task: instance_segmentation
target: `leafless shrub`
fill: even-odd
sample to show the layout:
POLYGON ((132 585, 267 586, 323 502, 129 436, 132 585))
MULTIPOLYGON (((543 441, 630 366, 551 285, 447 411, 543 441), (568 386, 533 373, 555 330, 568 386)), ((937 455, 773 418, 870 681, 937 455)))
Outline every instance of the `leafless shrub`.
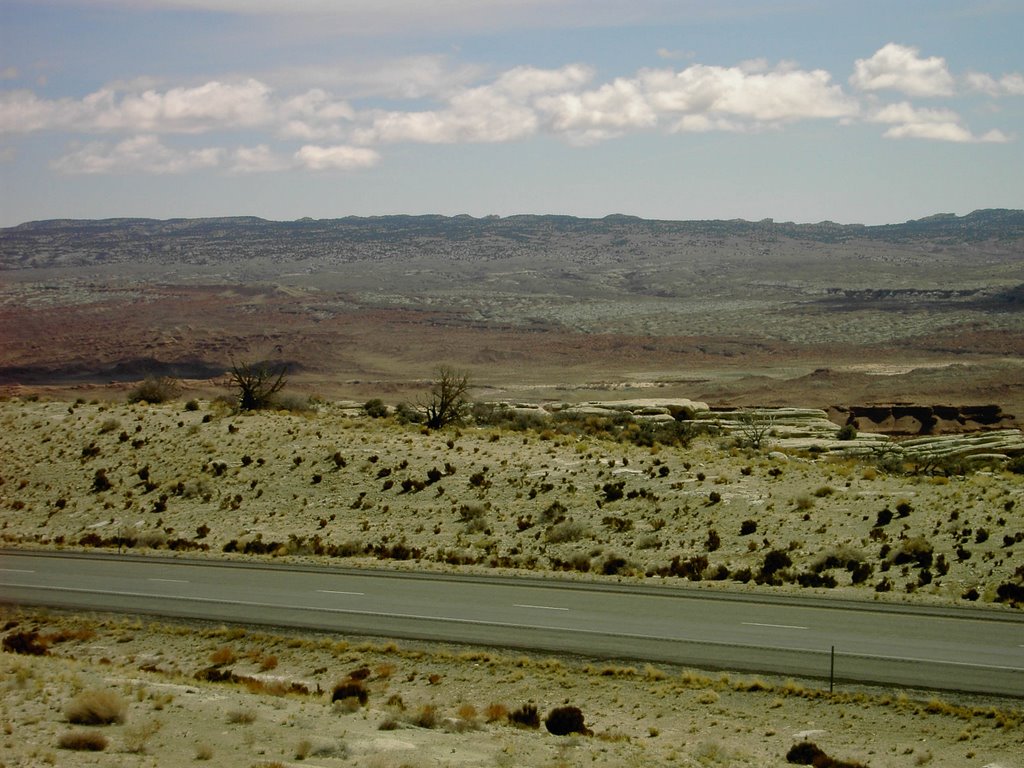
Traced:
POLYGON ((468 392, 469 386, 468 375, 443 365, 437 372, 437 378, 430 391, 429 398, 422 408, 426 414, 426 426, 432 429, 440 429, 448 425, 461 422, 468 405, 468 392))
POLYGON ((143 402, 153 404, 164 403, 177 397, 181 389, 180 382, 172 377, 164 376, 158 377, 152 376, 146 378, 130 391, 128 395, 128 403, 135 403, 143 402))

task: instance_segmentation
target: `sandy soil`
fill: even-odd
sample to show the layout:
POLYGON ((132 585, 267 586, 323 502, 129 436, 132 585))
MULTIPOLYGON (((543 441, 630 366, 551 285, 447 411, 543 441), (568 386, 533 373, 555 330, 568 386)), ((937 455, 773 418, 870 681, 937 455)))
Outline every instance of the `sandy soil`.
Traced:
POLYGON ((487 650, 302 633, 270 633, 243 628, 1 609, 5 637, 34 632, 47 656, 0 653, 2 676, 0 762, 6 768, 37 766, 187 766, 209 764, 234 768, 360 765, 376 768, 443 766, 785 766, 787 751, 806 739, 845 764, 881 767, 941 766, 1007 768, 1024 765, 1024 730, 1019 702, 932 696, 920 692, 851 688, 830 694, 816 682, 703 674, 692 670, 525 655, 508 656, 487 650), (579 706, 591 735, 554 736, 542 724, 536 729, 513 727, 504 713, 534 703, 542 721, 555 706, 579 706), (336 685, 352 674, 365 676, 366 704, 330 701, 336 685), (79 725, 68 722, 84 713, 121 710, 124 721, 108 725, 79 725), (105 740, 103 752, 77 751, 59 746, 68 733, 105 740), (214 668, 235 680, 209 683, 195 676, 214 668))

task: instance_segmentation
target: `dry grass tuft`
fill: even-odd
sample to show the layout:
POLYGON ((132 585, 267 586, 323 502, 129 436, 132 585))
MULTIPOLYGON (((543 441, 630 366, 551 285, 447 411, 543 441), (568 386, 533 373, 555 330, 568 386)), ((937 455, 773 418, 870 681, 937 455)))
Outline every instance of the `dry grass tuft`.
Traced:
POLYGON ((129 753, 136 754, 141 754, 145 752, 147 743, 162 727, 162 723, 157 720, 150 720, 126 729, 124 735, 124 750, 129 753))
POLYGON ((105 725, 124 722, 127 715, 127 706, 123 698, 113 690, 86 690, 70 701, 65 708, 65 715, 68 721, 74 724, 87 725, 105 725))
POLYGON ((234 663, 237 658, 235 651, 230 645, 223 645, 213 652, 209 657, 211 663, 218 666, 222 666, 234 663))
POLYGON ((252 724, 256 719, 256 714, 253 710, 247 709, 234 709, 227 712, 227 721, 232 724, 252 724))
POLYGON ((58 743, 59 748, 68 750, 81 751, 104 751, 108 745, 108 740, 103 734, 91 731, 72 731, 64 734, 59 738, 58 743))
POLYGON ((505 705, 500 703, 491 703, 484 709, 484 716, 487 723, 499 722, 504 720, 508 717, 509 711, 505 705))

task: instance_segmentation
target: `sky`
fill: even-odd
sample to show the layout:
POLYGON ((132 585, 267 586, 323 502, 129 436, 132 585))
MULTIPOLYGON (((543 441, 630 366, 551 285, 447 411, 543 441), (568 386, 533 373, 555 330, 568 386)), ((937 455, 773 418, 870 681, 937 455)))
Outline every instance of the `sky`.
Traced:
POLYGON ((1024 0, 157 0, 0 0, 0 227, 49 218, 256 216, 278 220, 388 214, 561 214, 591 217, 620 214, 660 219, 733 219, 880 224, 991 207, 1024 208, 1024 0))

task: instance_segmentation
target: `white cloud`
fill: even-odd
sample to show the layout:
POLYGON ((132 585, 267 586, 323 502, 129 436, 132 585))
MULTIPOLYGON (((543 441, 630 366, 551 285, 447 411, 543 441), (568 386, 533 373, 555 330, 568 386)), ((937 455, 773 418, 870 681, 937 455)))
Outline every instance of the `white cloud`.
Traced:
POLYGON ((682 70, 662 69, 643 70, 634 78, 617 80, 588 92, 559 94, 539 101, 539 106, 547 112, 551 129, 565 134, 572 140, 594 140, 619 135, 627 130, 651 128, 661 123, 665 117, 671 120, 670 130, 680 132, 749 130, 806 119, 847 118, 857 115, 858 103, 844 94, 841 87, 832 83, 830 74, 821 70, 805 71, 785 62, 772 70, 764 60, 753 60, 736 67, 693 65, 682 70))
POLYGON ((596 89, 579 94, 567 93, 540 99, 539 105, 549 116, 550 128, 556 132, 566 134, 570 139, 579 143, 586 143, 622 135, 626 130, 649 128, 656 125, 658 117, 635 80, 619 78, 596 89))
POLYGON ((969 89, 982 92, 994 97, 1024 95, 1024 74, 1018 73, 1008 73, 998 79, 988 74, 971 72, 966 75, 964 79, 969 89))
POLYGON ((244 127, 266 123, 272 117, 268 99, 271 89, 253 78, 237 83, 209 82, 197 87, 189 88, 180 87, 161 92, 152 89, 118 98, 116 92, 105 89, 86 97, 84 103, 93 115, 93 126, 99 130, 118 130, 197 133, 223 126, 244 127))
POLYGON ((901 102, 880 108, 869 118, 872 122, 892 124, 884 133, 884 137, 900 139, 906 138, 935 140, 962 143, 1001 143, 1009 141, 1009 137, 997 130, 990 131, 979 137, 974 135, 968 128, 963 125, 960 117, 955 111, 947 109, 935 109, 915 107, 907 102, 901 102))
POLYGON ((380 161, 380 155, 375 151, 370 149, 343 145, 333 146, 304 145, 295 153, 294 158, 298 165, 307 169, 316 171, 335 170, 351 170, 374 166, 380 161))
POLYGON ((51 100, 41 99, 29 91, 0 92, 0 133, 26 133, 50 130, 71 130, 82 132, 164 133, 168 132, 197 133, 223 127, 248 127, 268 122, 273 114, 269 99, 270 89, 258 80, 250 79, 237 83, 208 82, 197 87, 175 87, 162 92, 152 88, 138 93, 123 93, 112 87, 100 89, 78 100, 70 99, 51 100))
POLYGON ((345 93, 348 99, 372 98, 412 99, 441 96, 479 80, 485 71, 481 66, 463 63, 454 63, 446 55, 421 55, 386 59, 362 58, 355 60, 344 60, 328 66, 310 66, 285 68, 266 75, 263 79, 279 87, 329 88, 345 93))
POLYGON ((230 154, 229 171, 235 173, 251 173, 274 172, 286 170, 294 166, 293 162, 288 158, 276 154, 265 144, 255 146, 237 148, 230 154))
POLYGON ((785 65, 772 71, 737 67, 729 68, 695 65, 676 73, 652 69, 642 75, 653 104, 667 112, 705 113, 710 116, 739 118, 757 124, 782 123, 805 119, 850 117, 858 113, 858 103, 844 94, 841 87, 832 83, 830 74, 822 70, 797 70, 785 65))
POLYGON ((569 65, 560 69, 550 70, 527 67, 517 67, 502 74, 490 84, 458 90, 448 97, 446 106, 442 109, 419 111, 381 110, 367 112, 369 124, 353 133, 354 140, 361 144, 404 142, 437 143, 514 141, 535 134, 540 123, 534 103, 546 93, 577 87, 593 76, 588 68, 577 65, 569 65))
POLYGON ((855 88, 866 91, 895 90, 911 96, 948 96, 954 93, 954 81, 946 66, 945 58, 937 57, 921 58, 917 48, 889 42, 869 58, 856 60, 850 82, 855 88))
POLYGON ((218 166, 223 156, 223 150, 216 148, 185 150, 172 149, 162 144, 156 136, 144 135, 130 138, 114 144, 96 142, 85 145, 54 161, 51 166, 59 172, 67 174, 100 174, 123 173, 173 174, 218 166))

